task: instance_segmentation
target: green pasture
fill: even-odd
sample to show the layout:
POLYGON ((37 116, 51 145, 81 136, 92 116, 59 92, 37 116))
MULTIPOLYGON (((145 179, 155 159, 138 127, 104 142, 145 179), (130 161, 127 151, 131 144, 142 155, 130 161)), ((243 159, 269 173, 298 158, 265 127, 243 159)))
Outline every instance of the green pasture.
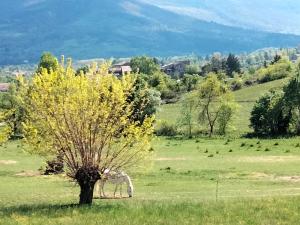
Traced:
MULTIPOLYGON (((78 201, 79 188, 64 176, 40 176, 36 171, 43 165, 44 159, 24 152, 18 142, 12 142, 0 148, 0 224, 147 224, 224 224, 228 225, 241 224, 300 224, 300 138, 268 140, 248 139, 208 139, 204 138, 188 140, 179 138, 175 139, 156 138, 153 142, 154 153, 153 164, 145 173, 131 171, 135 191, 134 198, 113 199, 107 200, 95 199, 92 207, 80 207, 76 205, 78 201)), ((106 192, 111 195, 110 185, 106 192)))

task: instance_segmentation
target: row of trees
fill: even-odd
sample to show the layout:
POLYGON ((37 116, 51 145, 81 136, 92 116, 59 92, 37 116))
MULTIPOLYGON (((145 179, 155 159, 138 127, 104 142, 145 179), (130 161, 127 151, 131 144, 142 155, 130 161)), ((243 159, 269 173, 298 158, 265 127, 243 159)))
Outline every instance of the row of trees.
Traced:
POLYGON ((204 75, 208 74, 211 72, 220 73, 224 73, 229 77, 233 77, 234 73, 241 73, 241 66, 238 57, 237 57, 233 54, 229 54, 227 58, 222 57, 220 54, 215 54, 210 60, 210 62, 206 64, 202 67, 202 71, 201 74, 204 75))

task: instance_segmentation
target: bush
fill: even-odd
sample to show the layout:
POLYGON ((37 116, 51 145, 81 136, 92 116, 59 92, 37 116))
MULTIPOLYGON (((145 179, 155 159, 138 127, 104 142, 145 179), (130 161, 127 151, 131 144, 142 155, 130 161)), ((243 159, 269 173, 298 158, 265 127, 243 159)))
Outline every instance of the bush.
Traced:
POLYGON ((251 125, 250 125, 254 130, 255 133, 259 135, 283 135, 288 133, 289 126, 291 118, 290 113, 284 111, 283 93, 281 92, 270 91, 270 92, 263 96, 258 100, 254 106, 253 110, 252 110, 250 119, 251 125))
POLYGON ((155 130, 155 134, 159 136, 173 136, 177 135, 177 130, 176 126, 165 121, 163 121, 159 126, 158 124, 158 128, 155 130))
POLYGON ((280 79, 287 77, 291 74, 292 70, 292 66, 289 60, 281 59, 276 63, 267 67, 268 68, 262 68, 257 71, 258 81, 259 83, 263 83, 275 80, 280 79))
POLYGON ((234 79, 232 83, 231 82, 231 87, 232 91, 236 91, 241 89, 243 84, 243 83, 242 79, 234 79))

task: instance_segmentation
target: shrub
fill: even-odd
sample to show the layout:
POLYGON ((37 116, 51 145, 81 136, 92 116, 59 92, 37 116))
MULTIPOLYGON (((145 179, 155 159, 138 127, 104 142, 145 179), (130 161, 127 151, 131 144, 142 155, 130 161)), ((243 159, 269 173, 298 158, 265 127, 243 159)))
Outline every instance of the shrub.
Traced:
POLYGON ((258 78, 258 82, 261 83, 263 83, 275 80, 284 78, 289 76, 292 71, 292 67, 291 62, 285 59, 282 59, 280 60, 274 64, 269 66, 266 68, 262 68, 257 71, 258 78))
POLYGON ((175 136, 177 134, 177 130, 176 126, 165 121, 163 121, 158 127, 155 131, 155 134, 159 136, 175 136))
POLYGON ((243 84, 242 81, 243 83, 242 79, 238 78, 237 79, 233 79, 235 80, 231 83, 231 87, 232 91, 240 90, 242 87, 243 84))
POLYGON ((254 130, 255 133, 259 135, 272 135, 270 136, 287 134, 290 122, 290 117, 289 112, 284 112, 284 106, 283 93, 281 92, 270 91, 270 92, 263 96, 257 101, 252 110, 250 119, 251 125, 250 125, 254 130))

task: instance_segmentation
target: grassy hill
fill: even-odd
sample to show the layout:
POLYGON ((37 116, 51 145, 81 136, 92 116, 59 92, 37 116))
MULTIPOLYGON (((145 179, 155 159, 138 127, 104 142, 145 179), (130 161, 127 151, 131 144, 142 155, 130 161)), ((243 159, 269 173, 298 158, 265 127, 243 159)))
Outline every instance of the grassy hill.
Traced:
MULTIPOLYGON (((256 100, 261 96, 270 90, 270 89, 283 87, 287 80, 283 78, 282 80, 278 80, 262 84, 252 86, 244 88, 240 90, 234 92, 235 99, 240 106, 237 114, 234 119, 233 124, 238 134, 244 134, 251 131, 249 127, 250 122, 249 121, 251 111, 256 100)), ((167 121, 171 123, 176 123, 180 115, 180 100, 179 103, 162 105, 157 115, 157 120, 163 120, 167 121)))

